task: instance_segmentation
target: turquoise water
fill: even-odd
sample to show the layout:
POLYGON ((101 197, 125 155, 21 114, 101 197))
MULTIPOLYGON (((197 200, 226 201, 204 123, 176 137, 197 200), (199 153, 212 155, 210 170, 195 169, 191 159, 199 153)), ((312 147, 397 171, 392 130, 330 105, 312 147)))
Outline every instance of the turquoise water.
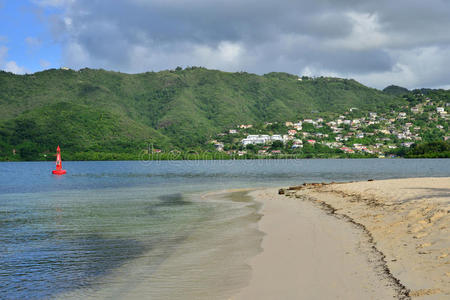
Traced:
POLYGON ((251 273, 245 261, 258 252, 262 235, 257 229, 258 205, 243 192, 228 193, 216 192, 229 189, 280 186, 318 181, 342 181, 426 176, 450 176, 450 160, 388 160, 310 160, 127 162, 63 162, 68 175, 55 176, 50 173, 55 164, 46 162, 24 163, 0 163, 0 299, 87 298, 119 298, 131 295, 137 298, 167 299, 180 298, 202 299, 226 298, 243 286, 251 273))

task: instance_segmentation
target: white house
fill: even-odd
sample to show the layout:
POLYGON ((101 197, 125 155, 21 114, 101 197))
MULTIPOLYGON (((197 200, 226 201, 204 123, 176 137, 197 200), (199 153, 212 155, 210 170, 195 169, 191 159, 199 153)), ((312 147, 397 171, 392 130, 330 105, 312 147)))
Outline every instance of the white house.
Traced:
POLYGON ((271 141, 280 141, 284 142, 285 141, 281 135, 272 135, 270 138, 271 141))
POLYGON ((241 141, 241 143, 245 146, 251 144, 255 145, 256 144, 264 144, 268 143, 271 139, 272 138, 268 135, 248 135, 246 138, 241 141))

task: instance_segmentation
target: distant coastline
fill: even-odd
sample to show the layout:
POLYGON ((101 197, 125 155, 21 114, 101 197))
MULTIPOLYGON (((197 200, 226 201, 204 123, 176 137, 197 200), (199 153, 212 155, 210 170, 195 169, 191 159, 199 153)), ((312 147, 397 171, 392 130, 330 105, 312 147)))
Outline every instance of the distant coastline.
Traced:
MULTIPOLYGON (((191 151, 189 152, 163 153, 150 154, 146 153, 120 153, 98 152, 72 153, 63 153, 63 161, 174 161, 189 160, 193 161, 206 160, 267 160, 310 159, 401 159, 403 158, 408 159, 425 158, 429 159, 444 158, 450 158, 450 152, 433 152, 416 155, 403 156, 391 155, 386 157, 369 154, 357 153, 353 154, 343 153, 330 155, 326 153, 319 153, 314 155, 308 154, 273 154, 269 155, 247 154, 234 154, 230 155, 225 153, 217 152, 202 152, 196 153, 191 151)), ((40 159, 26 160, 19 157, 0 157, 0 162, 13 162, 36 161, 54 161, 53 155, 40 156, 40 159)))

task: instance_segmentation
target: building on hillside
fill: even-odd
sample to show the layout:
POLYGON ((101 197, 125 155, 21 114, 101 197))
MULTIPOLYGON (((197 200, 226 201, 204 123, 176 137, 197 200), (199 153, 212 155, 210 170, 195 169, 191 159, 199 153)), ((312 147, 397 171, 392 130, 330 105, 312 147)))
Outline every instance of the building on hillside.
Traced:
POLYGON ((270 139, 273 143, 273 141, 278 141, 285 142, 285 139, 280 135, 272 135, 270 138, 270 139))
POLYGON ((329 121, 331 122, 327 122, 326 125, 330 127, 335 127, 337 124, 337 122, 333 121, 329 121))
POLYGON ((401 146, 405 147, 410 148, 412 144, 413 146, 414 142, 404 142, 400 144, 402 145, 401 146))
POLYGON ((354 150, 344 146, 345 147, 342 147, 339 149, 346 153, 354 153, 354 150))
POLYGON ((351 125, 351 120, 349 120, 345 119, 345 121, 344 119, 342 123, 346 125, 351 125))
POLYGON ((222 143, 215 143, 214 146, 217 151, 223 151, 224 149, 224 144, 222 143))
POLYGON ((247 125, 239 125, 238 127, 242 129, 248 129, 253 127, 253 125, 249 124, 247 125))
POLYGON ((280 135, 271 135, 273 136, 265 135, 249 135, 245 138, 241 142, 244 146, 252 144, 252 145, 263 144, 268 144, 266 143, 277 141, 286 142, 286 139, 280 135))
POLYGON ((302 130, 302 122, 300 121, 298 122, 293 124, 294 128, 299 131, 302 130))

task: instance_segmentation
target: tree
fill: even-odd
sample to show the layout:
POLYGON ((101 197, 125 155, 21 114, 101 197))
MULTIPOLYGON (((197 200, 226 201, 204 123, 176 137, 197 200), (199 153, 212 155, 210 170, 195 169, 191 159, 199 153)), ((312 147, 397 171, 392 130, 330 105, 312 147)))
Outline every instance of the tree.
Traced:
POLYGON ((276 141, 273 142, 271 146, 272 149, 282 149, 284 145, 285 144, 281 141, 276 140, 276 141))
POLYGON ((37 149, 37 145, 36 144, 29 141, 26 141, 24 142, 18 146, 18 152, 22 159, 27 160, 36 160, 39 158, 38 155, 39 153, 37 149))

